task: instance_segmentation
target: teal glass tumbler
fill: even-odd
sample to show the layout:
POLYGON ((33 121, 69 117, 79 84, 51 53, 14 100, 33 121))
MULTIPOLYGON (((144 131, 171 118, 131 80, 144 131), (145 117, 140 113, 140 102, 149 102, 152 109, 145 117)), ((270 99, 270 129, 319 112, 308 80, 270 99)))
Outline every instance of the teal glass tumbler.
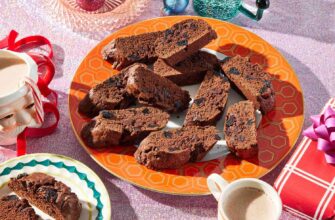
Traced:
POLYGON ((242 0, 193 0, 193 7, 196 12, 201 16, 206 17, 210 17, 222 20, 229 20, 235 17, 239 12, 250 18, 257 21, 261 19, 264 11, 268 8, 270 4, 269 0, 256 0, 257 11, 255 15, 244 6, 242 0))

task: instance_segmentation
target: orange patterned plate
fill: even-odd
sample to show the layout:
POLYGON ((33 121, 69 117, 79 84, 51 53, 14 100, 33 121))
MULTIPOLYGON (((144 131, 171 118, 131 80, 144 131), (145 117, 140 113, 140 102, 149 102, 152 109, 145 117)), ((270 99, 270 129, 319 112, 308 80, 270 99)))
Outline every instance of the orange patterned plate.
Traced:
POLYGON ((132 153, 137 149, 133 146, 125 147, 115 147, 105 150, 94 150, 87 147, 80 138, 80 130, 86 121, 77 111, 78 104, 90 88, 117 72, 116 70, 111 71, 111 65, 102 59, 100 53, 102 47, 115 38, 125 36, 166 29, 175 23, 187 18, 193 18, 189 16, 177 16, 175 17, 166 17, 143 21, 126 27, 110 35, 96 46, 83 60, 74 76, 70 89, 69 102, 70 117, 74 131, 80 143, 95 161, 112 174, 126 181, 143 188, 164 193, 184 195, 204 195, 209 193, 206 183, 206 177, 212 173, 218 173, 229 181, 245 177, 261 177, 273 169, 289 152, 293 147, 300 134, 303 123, 303 99, 302 90, 293 69, 282 55, 268 43, 254 34, 242 28, 229 23, 213 19, 204 18, 217 32, 218 38, 206 47, 229 56, 240 54, 242 56, 249 56, 252 62, 261 64, 275 79, 273 83, 276 94, 276 104, 275 109, 264 116, 258 129, 258 138, 259 150, 258 157, 248 160, 240 160, 232 155, 205 162, 189 163, 179 169, 161 171, 161 172, 150 170, 143 166, 136 163, 132 153))

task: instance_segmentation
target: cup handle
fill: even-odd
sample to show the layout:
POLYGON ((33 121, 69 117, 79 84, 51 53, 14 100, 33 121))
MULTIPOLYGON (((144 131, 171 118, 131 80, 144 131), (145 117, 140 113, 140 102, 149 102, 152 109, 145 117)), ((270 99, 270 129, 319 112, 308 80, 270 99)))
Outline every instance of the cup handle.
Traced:
POLYGON ((207 183, 208 187, 212 194, 215 198, 218 202, 220 197, 224 189, 228 184, 229 183, 220 176, 221 175, 215 174, 211 174, 207 179, 207 183))
POLYGON ((239 11, 246 16, 254 20, 258 21, 262 18, 264 10, 268 9, 270 5, 270 0, 256 0, 257 11, 256 14, 255 14, 248 9, 247 7, 243 6, 243 4, 239 7, 239 11))

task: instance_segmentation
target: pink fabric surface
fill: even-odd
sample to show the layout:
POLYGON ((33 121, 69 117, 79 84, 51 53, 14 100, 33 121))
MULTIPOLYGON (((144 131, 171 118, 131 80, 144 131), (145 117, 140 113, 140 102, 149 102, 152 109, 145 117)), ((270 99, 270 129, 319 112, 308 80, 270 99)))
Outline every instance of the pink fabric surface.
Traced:
MULTIPOLYGON (((61 117, 59 128, 53 135, 39 139, 28 139, 29 153, 46 152, 66 155, 83 162, 93 169, 101 178, 105 184, 110 195, 112 206, 112 219, 216 219, 217 211, 217 203, 212 196, 193 197, 173 196, 161 194, 141 189, 116 178, 95 163, 78 143, 74 135, 69 121, 68 106, 68 91, 74 72, 86 54, 98 43, 99 39, 90 39, 73 32, 57 23, 53 22, 47 17, 40 13, 39 8, 29 8, 26 4, 22 5, 20 0, 0 0, 0 36, 4 36, 12 29, 16 29, 22 36, 36 34, 44 35, 54 43, 55 53, 56 74, 51 86, 58 91, 59 95, 61 117)), ((263 19, 257 23, 240 15, 231 22, 244 27, 260 36, 277 48, 287 59, 296 71, 301 83, 304 92, 305 104, 305 118, 317 113, 328 99, 335 96, 335 64, 334 60, 335 50, 335 2, 331 0, 320 0, 317 4, 311 0, 297 1, 284 0, 280 1, 271 1, 270 9, 265 14, 263 19)), ((161 0, 152 0, 147 9, 133 22, 160 16, 161 0)), ((278 175, 288 158, 286 158, 280 165, 262 179, 272 184, 278 175)), ((284 212, 281 220, 298 219, 284 212)), ((185 14, 194 14, 191 2, 185 14)), ((308 128, 309 121, 305 120, 304 128, 308 128)), ((253 1, 246 1, 253 5, 253 1)))

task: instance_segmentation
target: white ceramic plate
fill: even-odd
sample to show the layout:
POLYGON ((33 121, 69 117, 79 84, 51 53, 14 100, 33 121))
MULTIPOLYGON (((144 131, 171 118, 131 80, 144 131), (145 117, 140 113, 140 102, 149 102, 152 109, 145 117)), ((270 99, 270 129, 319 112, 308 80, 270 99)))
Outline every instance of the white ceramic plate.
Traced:
MULTIPOLYGON (((83 164, 73 159, 61 155, 40 153, 42 154, 32 154, 19 157, 12 159, 0 164, 0 197, 10 194, 14 194, 8 187, 7 185, 11 178, 23 173, 27 173, 28 174, 36 172, 41 172, 52 176, 57 180, 62 182, 71 188, 72 192, 76 193, 82 205, 82 210, 80 220, 109 220, 111 217, 111 207, 108 193, 104 185, 98 176, 89 168, 83 164)), ((43 219, 53 219, 35 207, 34 208, 37 214, 43 219)))

